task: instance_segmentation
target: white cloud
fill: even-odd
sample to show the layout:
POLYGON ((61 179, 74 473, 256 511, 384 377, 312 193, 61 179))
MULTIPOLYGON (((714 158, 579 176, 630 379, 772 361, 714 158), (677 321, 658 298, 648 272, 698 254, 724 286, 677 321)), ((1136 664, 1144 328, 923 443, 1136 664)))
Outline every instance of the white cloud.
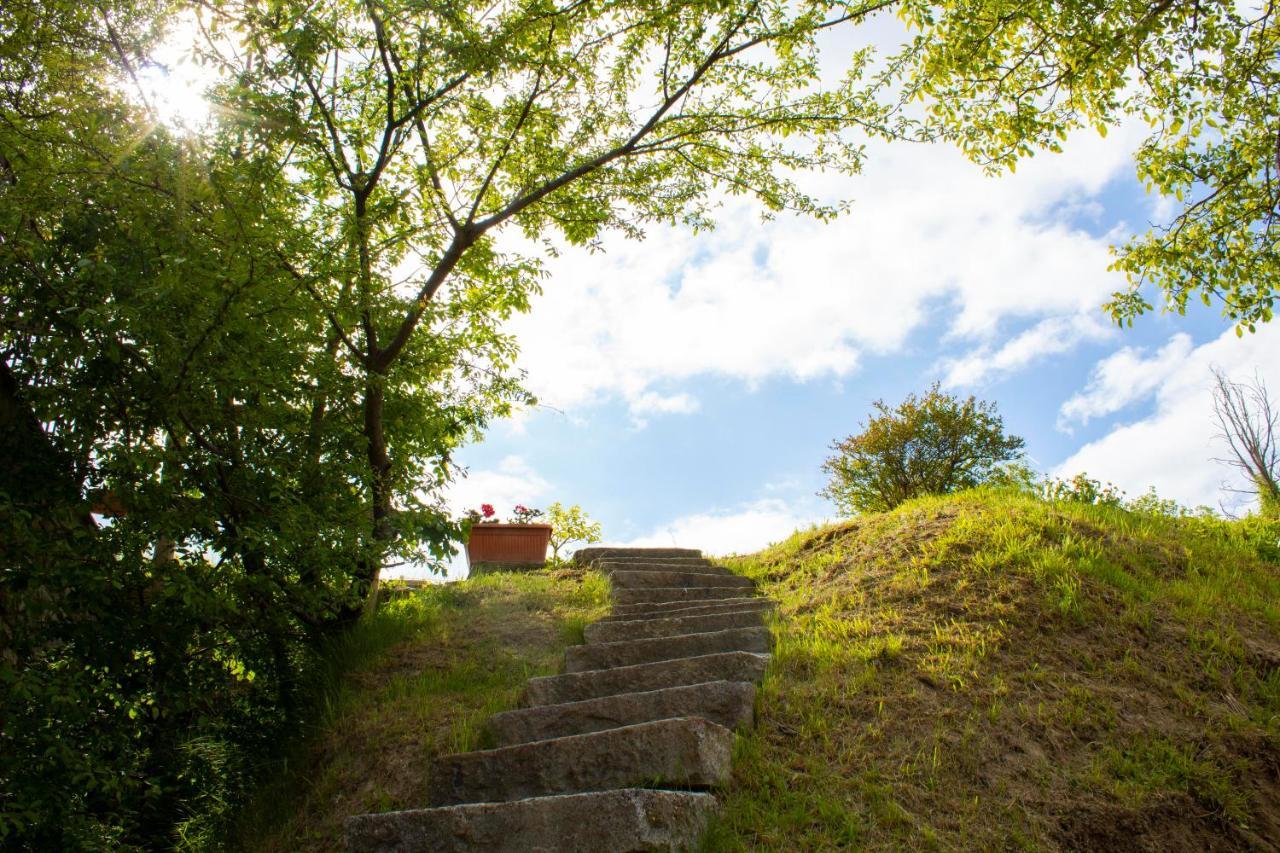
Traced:
POLYGON ((898 353, 910 344, 910 335, 942 310, 949 340, 971 343, 975 351, 953 367, 957 382, 1022 368, 1042 354, 1061 352, 1102 333, 1097 308, 1122 282, 1108 270, 1108 238, 1091 235, 1073 224, 1109 181, 1129 167, 1137 127, 1100 139, 1084 134, 1071 139, 1064 155, 1042 155, 1024 164, 1015 175, 991 179, 949 147, 873 145, 864 176, 852 179, 833 175, 805 175, 806 189, 824 198, 853 197, 853 212, 829 225, 790 216, 762 224, 755 208, 737 199, 725 204, 717 231, 696 236, 682 228, 655 227, 644 242, 607 239, 604 254, 569 248, 548 263, 549 276, 531 314, 513 321, 532 390, 549 405, 568 410, 615 398, 627 402, 634 415, 689 412, 692 397, 663 410, 654 400, 680 396, 679 383, 698 376, 723 376, 754 384, 769 378, 841 378, 858 370, 865 353, 898 353), (1032 329, 1006 345, 999 340, 1002 330, 1031 322, 1032 329))
MULTIPOLYGON (((1216 367, 1237 378, 1250 378, 1256 373, 1265 380, 1280 362, 1280 325, 1262 325, 1257 333, 1238 338, 1230 329, 1215 340, 1187 352, 1180 335, 1173 336, 1161 351, 1178 360, 1172 365, 1119 353, 1120 358, 1131 358, 1159 376, 1154 384, 1155 410, 1149 417, 1118 427, 1099 440, 1087 444, 1058 466, 1054 473, 1064 477, 1083 471, 1096 478, 1113 482, 1134 496, 1153 485, 1162 496, 1189 505, 1218 506, 1221 499, 1230 509, 1239 500, 1222 490, 1224 484, 1243 489, 1245 485, 1232 469, 1212 460, 1225 455, 1226 450, 1215 436, 1216 428, 1212 412, 1212 368, 1216 367)), ((1080 403, 1079 411, 1097 412, 1122 399, 1123 395, 1107 397, 1104 361, 1095 374, 1098 390, 1095 403, 1080 403)), ((1087 389, 1080 398, 1089 399, 1087 389)))
POLYGON ((477 509, 483 502, 494 506, 499 516, 507 516, 516 504, 536 505, 539 499, 550 491, 550 483, 537 473, 527 461, 518 455, 509 455, 500 461, 496 469, 469 472, 467 476, 452 483, 446 493, 446 503, 452 513, 458 515, 469 509, 477 509))
POLYGON ((1086 423, 1092 418, 1112 414, 1149 396, 1175 372, 1184 369, 1186 360, 1192 351, 1192 339, 1186 333, 1178 333, 1148 359, 1143 348, 1125 347, 1097 364, 1086 388, 1069 399, 1062 405, 1059 415, 1059 427, 1065 429, 1071 422, 1086 423))
POLYGON ((690 414, 697 411, 700 407, 699 401, 687 393, 679 393, 671 395, 664 395, 651 391, 644 391, 630 400, 629 407, 636 427, 642 427, 646 424, 645 415, 664 414, 690 414))
POLYGON ((1094 313, 1082 313, 1068 316, 1051 317, 1041 321, 997 347, 985 345, 959 358, 944 360, 940 366, 946 371, 942 383, 949 387, 978 384, 994 376, 1015 372, 1046 356, 1069 351, 1083 340, 1097 340, 1105 337, 1111 332, 1094 313))
POLYGON ((777 499, 762 499, 734 509, 684 516, 662 525, 649 534, 632 540, 624 545, 635 547, 688 547, 699 548, 709 555, 752 552, 785 538, 798 529, 806 527, 821 520, 800 514, 788 502, 777 499))

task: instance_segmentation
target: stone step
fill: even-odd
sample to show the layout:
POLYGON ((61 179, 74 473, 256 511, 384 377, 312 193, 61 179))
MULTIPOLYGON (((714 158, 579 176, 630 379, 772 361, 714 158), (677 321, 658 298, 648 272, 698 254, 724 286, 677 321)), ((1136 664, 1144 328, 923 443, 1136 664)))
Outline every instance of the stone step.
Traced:
POLYGON ((643 786, 687 788, 708 788, 728 781, 734 737, 732 730, 695 717, 681 717, 631 725, 602 731, 442 757, 437 763, 428 785, 430 804, 439 806, 475 802, 509 801, 532 797, 643 786))
POLYGON ((756 682, 762 679, 770 655, 735 651, 605 669, 531 678, 527 683, 525 693, 525 706, 530 707, 559 704, 625 693, 650 691, 667 687, 688 685, 718 680, 756 682))
POLYGON ((751 590, 740 585, 735 586, 706 586, 688 587, 684 586, 636 588, 612 588, 611 597, 616 604, 661 603, 683 601, 702 602, 742 597, 751 594, 751 590))
POLYGON ((681 717, 698 717, 730 729, 748 728, 752 725, 755 685, 744 682, 713 681, 699 684, 666 688, 651 691, 627 693, 569 703, 514 710, 493 715, 486 725, 497 746, 505 746, 598 731, 662 719, 681 717))
POLYGON ((702 552, 697 549, 675 548, 640 548, 608 547, 579 548, 575 553, 574 560, 579 563, 591 562, 605 558, 702 558, 702 552))
POLYGON ((738 651, 764 654, 771 651, 772 635, 768 628, 757 626, 729 628, 722 630, 673 636, 581 645, 568 648, 565 655, 565 673, 577 673, 626 667, 649 663, 738 651))
POLYGON ((618 562, 603 562, 592 565, 596 570, 608 575, 621 571, 659 571, 668 572, 672 571, 731 576, 733 575, 728 569, 707 563, 635 562, 622 563, 618 562))
POLYGON ((714 561, 705 557, 695 557, 691 556, 683 557, 625 556, 614 556, 610 557, 598 557, 591 560, 592 565, 617 564, 621 565, 646 564, 650 563, 672 565, 715 565, 714 561))
POLYGON ((644 603, 628 605, 614 605, 610 614, 599 620, 601 622, 610 622, 690 616, 734 610, 748 610, 753 609, 767 612, 776 608, 776 603, 770 599, 758 597, 741 597, 729 599, 714 600, 703 603, 683 601, 660 603, 644 603))
POLYGON ((347 853, 477 853, 527 853, 531 851, 574 853, 661 851, 691 851, 719 806, 714 796, 704 793, 630 788, 618 790, 533 798, 501 803, 483 803, 355 816, 345 822, 347 853))
POLYGON ((708 614, 610 622, 599 622, 586 626, 584 637, 586 644, 611 643, 635 640, 664 638, 736 628, 754 627, 763 625, 764 615, 759 609, 741 609, 708 614))
POLYGON ((709 574, 694 572, 664 571, 615 571, 608 576, 613 586, 624 589, 643 587, 694 587, 699 586, 722 587, 738 587, 742 589, 754 589, 754 583, 751 579, 731 574, 709 574))

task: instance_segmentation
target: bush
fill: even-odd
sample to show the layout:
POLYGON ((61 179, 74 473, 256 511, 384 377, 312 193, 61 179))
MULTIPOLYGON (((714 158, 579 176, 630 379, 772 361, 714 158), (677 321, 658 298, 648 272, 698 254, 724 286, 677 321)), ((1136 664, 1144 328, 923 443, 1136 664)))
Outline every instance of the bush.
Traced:
POLYGON ((828 487, 819 494, 830 499, 846 514, 889 510, 910 499, 924 495, 951 493, 987 482, 1010 469, 1001 466, 1019 458, 1024 442, 1021 437, 1006 435, 994 403, 961 398, 941 392, 936 382, 921 399, 912 394, 894 409, 879 400, 873 404, 877 413, 864 426, 863 431, 832 444, 837 454, 826 461, 822 467, 830 476, 828 487))

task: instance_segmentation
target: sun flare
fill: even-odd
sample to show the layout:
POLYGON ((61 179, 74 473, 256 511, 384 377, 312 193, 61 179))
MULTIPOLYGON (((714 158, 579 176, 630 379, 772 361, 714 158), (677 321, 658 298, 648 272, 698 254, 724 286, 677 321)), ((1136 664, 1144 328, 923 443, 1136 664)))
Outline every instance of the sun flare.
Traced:
POLYGON ((195 49, 201 36, 199 27, 194 17, 184 16, 172 22, 164 39, 158 44, 150 57, 136 72, 134 83, 135 92, 149 109, 154 110, 159 121, 171 129, 193 132, 199 131, 210 123, 213 112, 207 94, 216 76, 196 60, 195 49))

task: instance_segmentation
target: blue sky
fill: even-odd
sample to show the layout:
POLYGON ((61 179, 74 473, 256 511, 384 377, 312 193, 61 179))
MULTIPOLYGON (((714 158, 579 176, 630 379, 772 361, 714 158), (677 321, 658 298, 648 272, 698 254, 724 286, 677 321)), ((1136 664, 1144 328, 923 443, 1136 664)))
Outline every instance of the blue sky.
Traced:
POLYGON ((1180 316, 1154 312, 1129 329, 1117 329, 1099 307, 1124 279, 1108 269, 1108 246, 1168 213, 1134 181, 1131 157, 1140 129, 1122 128, 1104 138, 1082 133, 1059 155, 1041 154, 1010 176, 989 178, 950 149, 913 146, 874 149, 864 174, 854 178, 811 177, 815 189, 856 201, 850 214, 828 225, 788 216, 766 225, 750 205, 725 205, 716 232, 696 236, 680 229, 653 229, 644 242, 609 241, 603 254, 569 250, 548 264, 550 275, 530 314, 513 321, 530 387, 546 405, 499 424, 459 457, 470 472, 449 497, 456 510, 490 501, 505 515, 513 504, 578 503, 603 524, 607 542, 699 546, 715 553, 752 550, 835 513, 817 494, 830 442, 857 429, 875 398, 893 402, 938 380, 950 391, 993 400, 1039 470, 1064 476, 1083 470, 1137 495, 1150 486, 1185 503, 1218 505, 1230 473, 1216 461, 1208 382, 1212 365, 1241 377, 1267 373, 1280 357, 1280 335, 1272 328, 1238 339, 1215 307, 1180 316))

